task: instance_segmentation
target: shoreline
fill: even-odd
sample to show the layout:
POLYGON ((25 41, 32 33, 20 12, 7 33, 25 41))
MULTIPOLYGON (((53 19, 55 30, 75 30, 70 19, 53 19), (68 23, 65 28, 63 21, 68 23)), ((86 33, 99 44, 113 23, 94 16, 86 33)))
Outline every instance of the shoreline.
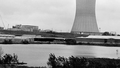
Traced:
POLYGON ((7 42, 2 43, 4 42, 0 42, 0 44, 61 44, 75 46, 79 46, 83 45, 92 46, 99 46, 112 47, 120 47, 120 44, 109 44, 105 43, 107 44, 103 44, 99 43, 101 44, 95 43, 72 43, 60 42, 58 43, 54 42, 56 43, 52 42, 36 42, 30 43, 26 42, 26 43, 21 42, 19 43, 7 42))

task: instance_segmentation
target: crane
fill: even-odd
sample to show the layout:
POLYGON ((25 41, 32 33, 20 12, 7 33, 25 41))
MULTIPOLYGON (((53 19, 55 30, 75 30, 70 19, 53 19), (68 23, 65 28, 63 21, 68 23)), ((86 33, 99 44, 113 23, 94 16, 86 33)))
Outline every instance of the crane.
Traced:
POLYGON ((5 28, 4 22, 1 15, 0 16, 0 17, 2 21, 3 27, 5 28))

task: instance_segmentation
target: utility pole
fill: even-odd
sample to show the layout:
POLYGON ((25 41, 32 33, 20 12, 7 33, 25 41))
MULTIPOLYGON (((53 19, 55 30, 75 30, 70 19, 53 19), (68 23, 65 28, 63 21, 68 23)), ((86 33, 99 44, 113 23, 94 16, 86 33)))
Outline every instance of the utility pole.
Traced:
POLYGON ((117 48, 116 53, 117 59, 119 59, 119 50, 117 48))
POLYGON ((7 28, 8 30, 9 27, 9 23, 7 28))

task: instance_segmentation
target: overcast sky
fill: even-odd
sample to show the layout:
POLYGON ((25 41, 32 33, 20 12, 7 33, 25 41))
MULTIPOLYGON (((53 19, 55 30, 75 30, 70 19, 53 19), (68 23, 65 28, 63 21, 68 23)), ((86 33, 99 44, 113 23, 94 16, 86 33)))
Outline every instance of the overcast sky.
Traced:
MULTIPOLYGON (((75 0, 0 0, 0 15, 1 15, 6 28, 10 27, 17 24, 30 25, 34 25, 39 26, 40 29, 51 29, 55 31, 70 31, 72 27, 74 21, 76 2, 75 4, 75 0)), ((96 14, 97 22, 100 29, 101 27, 100 31, 110 31, 120 33, 120 0, 96 0, 96 14)), ((0 16, 0 26, 4 27, 3 26, 3 24, 0 16)))

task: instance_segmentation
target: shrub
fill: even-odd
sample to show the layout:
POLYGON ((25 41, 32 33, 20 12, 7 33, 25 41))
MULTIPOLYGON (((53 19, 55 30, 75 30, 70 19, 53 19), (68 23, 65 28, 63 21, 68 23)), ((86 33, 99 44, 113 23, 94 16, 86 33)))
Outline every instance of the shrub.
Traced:
POLYGON ((116 68, 120 67, 120 59, 114 59, 100 58, 91 58, 77 57, 72 56, 68 58, 60 57, 62 56, 57 57, 53 54, 50 54, 50 56, 47 64, 53 68, 116 68))
POLYGON ((13 43, 11 39, 6 39, 1 43, 6 44, 12 44, 13 43))

